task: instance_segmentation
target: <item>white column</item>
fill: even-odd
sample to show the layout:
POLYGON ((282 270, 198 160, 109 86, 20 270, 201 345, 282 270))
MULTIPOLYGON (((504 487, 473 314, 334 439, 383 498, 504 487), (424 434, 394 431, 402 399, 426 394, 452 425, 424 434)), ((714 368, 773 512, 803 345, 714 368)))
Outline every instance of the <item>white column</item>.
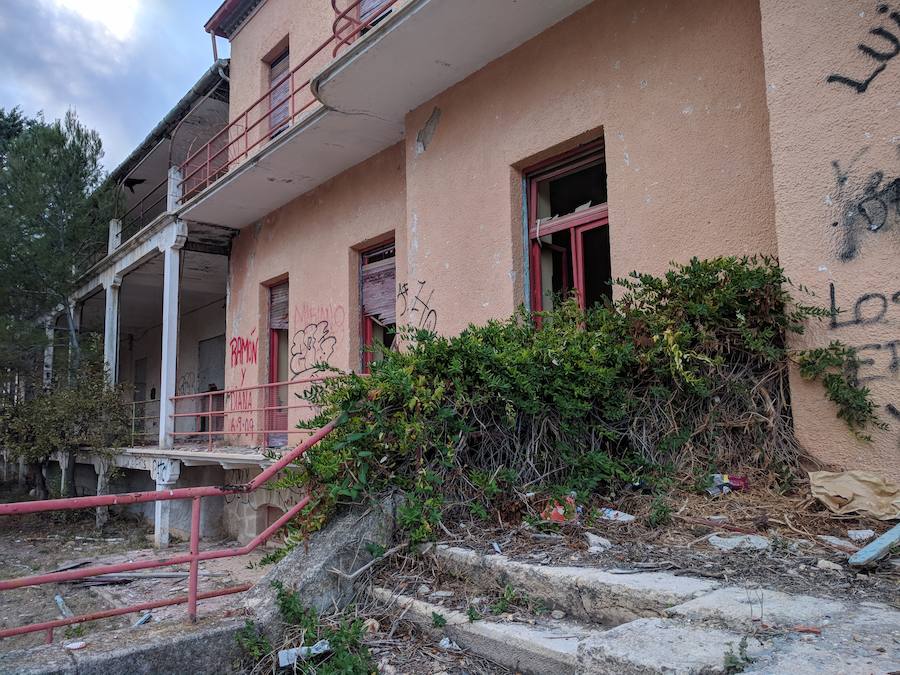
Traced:
MULTIPOLYGON (((109 487, 110 463, 109 459, 103 458, 98 458, 93 462, 97 477, 96 494, 99 496, 109 494, 109 487)), ((109 506, 101 506, 96 508, 95 521, 97 529, 102 529, 108 521, 109 517, 109 506)))
POLYGON ((118 380, 119 312, 119 297, 122 280, 117 274, 105 287, 105 294, 104 353, 104 361, 110 384, 115 384, 118 380))
POLYGON ((121 220, 115 219, 110 220, 108 240, 108 254, 110 254, 118 248, 121 244, 122 224, 121 220))
POLYGON ((159 396, 160 404, 159 447, 170 448, 174 443, 174 404, 171 398, 175 395, 176 381, 176 369, 178 338, 181 249, 186 239, 186 225, 177 221, 173 225, 173 238, 163 250, 164 264, 162 324, 162 340, 160 388, 159 396))
POLYGON ((182 177, 180 170, 175 165, 168 170, 167 197, 167 210, 169 213, 176 211, 181 202, 183 191, 181 183, 182 177))
MULTIPOLYGON (((152 476, 156 482, 156 491, 170 490, 174 488, 180 474, 180 461, 172 459, 153 460, 152 476)), ((173 501, 155 501, 154 533, 154 545, 158 548, 167 548, 170 540, 170 517, 173 501)))
POLYGON ((70 458, 68 452, 65 451, 57 453, 61 475, 60 480, 60 497, 67 497, 68 483, 68 471, 70 458))
POLYGON ((43 367, 43 385, 44 389, 48 389, 52 386, 55 333, 54 327, 55 319, 51 319, 45 325, 45 330, 47 342, 44 350, 43 367))

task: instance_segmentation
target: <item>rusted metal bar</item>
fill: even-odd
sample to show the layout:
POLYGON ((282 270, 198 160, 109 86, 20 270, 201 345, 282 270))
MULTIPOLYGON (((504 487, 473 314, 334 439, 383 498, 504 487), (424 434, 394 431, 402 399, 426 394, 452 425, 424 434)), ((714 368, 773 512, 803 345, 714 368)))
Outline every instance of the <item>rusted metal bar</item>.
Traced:
MULTIPOLYGON (((101 619, 168 606, 187 603, 189 596, 179 596, 179 597, 142 603, 126 607, 100 611, 68 618, 0 630, 0 639, 33 632, 48 631, 48 643, 52 642, 52 632, 54 628, 101 619)), ((236 586, 197 594, 197 600, 203 600, 243 592, 251 588, 252 584, 244 584, 236 586)))
POLYGON ((188 612, 190 623, 195 623, 197 619, 197 600, 198 588, 199 554, 200 521, 201 511, 201 497, 194 497, 192 501, 191 527, 190 542, 190 553, 191 557, 189 577, 188 612))

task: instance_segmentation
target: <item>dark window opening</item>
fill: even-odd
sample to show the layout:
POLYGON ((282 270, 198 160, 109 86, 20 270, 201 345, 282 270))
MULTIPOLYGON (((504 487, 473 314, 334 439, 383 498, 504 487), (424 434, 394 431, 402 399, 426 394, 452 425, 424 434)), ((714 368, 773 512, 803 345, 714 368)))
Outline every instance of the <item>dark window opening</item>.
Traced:
POLYGON ((579 151, 544 163, 525 173, 528 178, 531 288, 532 310, 552 310, 558 302, 574 294, 580 306, 585 308, 611 300, 612 294, 607 201, 607 177, 602 143, 594 143, 579 151))
POLYGON ((396 291, 395 246, 393 242, 362 253, 360 270, 362 333, 362 364, 363 372, 368 372, 370 365, 383 357, 384 351, 390 349, 394 342, 396 327, 396 291))
POLYGON ((289 314, 289 286, 287 282, 269 288, 269 318, 268 383, 278 385, 267 388, 265 423, 267 432, 266 444, 270 447, 282 447, 287 444, 288 414, 288 395, 289 365, 288 344, 289 314))

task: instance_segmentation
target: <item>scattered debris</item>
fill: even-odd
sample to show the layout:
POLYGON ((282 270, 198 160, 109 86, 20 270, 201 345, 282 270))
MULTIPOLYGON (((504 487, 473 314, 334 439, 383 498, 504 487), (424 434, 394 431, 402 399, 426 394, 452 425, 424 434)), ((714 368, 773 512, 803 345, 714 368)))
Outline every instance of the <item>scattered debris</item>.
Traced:
POLYGON ((706 488, 706 492, 711 496, 715 496, 727 494, 735 490, 746 490, 749 486, 749 479, 745 476, 736 476, 728 474, 721 474, 717 473, 710 475, 710 486, 706 488))
POLYGON ((73 612, 69 609, 65 602, 64 598, 59 594, 54 595, 54 599, 60 611, 62 618, 70 618, 74 616, 73 612))
POLYGON ((837 571, 843 572, 844 568, 840 565, 831 561, 824 559, 819 559, 816 564, 817 568, 821 569, 837 571))
POLYGON ((579 513, 573 496, 567 496, 564 501, 564 504, 554 499, 549 502, 548 505, 541 514, 543 520, 556 523, 564 523, 575 519, 579 513))
POLYGON ((439 643, 439 647, 445 650, 452 651, 460 651, 460 646, 448 637, 443 637, 439 643))
POLYGON ((76 642, 71 642, 64 645, 64 648, 68 650, 79 650, 84 648, 88 644, 84 641, 74 641, 76 642))
POLYGON ((605 538, 587 531, 585 537, 589 547, 588 552, 593 554, 602 553, 613 547, 613 545, 611 541, 605 538))
POLYGON ((898 524, 850 557, 849 564, 854 567, 864 567, 875 563, 888 555, 891 551, 893 547, 900 543, 900 524, 898 524))
POLYGON ((564 611, 560 610, 556 609, 558 610, 553 610, 551 613, 551 618, 559 620, 564 619, 566 615, 564 611))
POLYGON ((853 513, 868 514, 880 520, 900 519, 900 486, 886 481, 871 472, 863 471, 831 472, 819 471, 809 473, 811 494, 833 512, 842 515, 853 513))
POLYGON ((723 515, 713 515, 708 518, 708 520, 719 525, 723 524, 728 522, 728 517, 723 515))
POLYGON ((713 534, 707 538, 708 542, 716 548, 726 551, 730 551, 740 549, 747 549, 764 550, 770 547, 769 539, 759 535, 749 534, 733 536, 722 536, 713 534))
POLYGON ((601 519, 620 522, 631 522, 635 520, 635 516, 610 508, 603 508, 598 510, 598 515, 601 519))
POLYGON ((428 597, 438 599, 445 599, 450 598, 454 596, 454 591, 435 591, 431 593, 428 597))
POLYGON ((321 640, 310 646, 303 646, 289 649, 279 650, 278 654, 279 666, 286 667, 295 664, 298 659, 307 659, 312 656, 317 656, 328 652, 332 649, 328 640, 321 640))
POLYGON ((491 542, 491 544, 496 553, 502 555, 502 551, 500 545, 496 542, 491 542))
POLYGON ((847 532, 849 538, 854 541, 861 542, 867 541, 876 535, 875 531, 870 529, 852 529, 847 532))
POLYGON ((370 634, 378 633, 380 630, 380 623, 376 619, 372 618, 367 618, 363 623, 363 627, 365 631, 370 634))
POLYGON ((152 618, 152 615, 149 611, 140 617, 132 626, 132 628, 136 628, 149 622, 152 618))
POLYGON ((417 595, 423 596, 427 595, 431 592, 431 588, 426 584, 421 584, 417 589, 417 595))
POLYGON ((852 553, 857 551, 858 547, 848 540, 830 535, 817 535, 818 539, 829 544, 833 547, 852 553))
POLYGON ((805 634, 821 635, 822 632, 820 628, 810 626, 799 625, 792 627, 792 631, 805 634))

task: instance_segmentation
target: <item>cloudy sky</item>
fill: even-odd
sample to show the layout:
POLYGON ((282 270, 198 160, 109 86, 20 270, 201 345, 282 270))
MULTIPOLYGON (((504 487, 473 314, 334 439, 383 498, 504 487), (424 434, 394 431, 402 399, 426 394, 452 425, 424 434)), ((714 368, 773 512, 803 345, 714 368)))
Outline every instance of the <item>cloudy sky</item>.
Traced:
MULTIPOLYGON (((108 171, 116 167, 178 101, 212 63, 212 47, 203 26, 222 0, 0 0, 0 108, 20 107, 28 116, 42 111, 47 119, 61 118, 69 107, 74 108, 82 122, 100 132, 106 152, 104 162, 108 171)), ((227 56, 227 43, 219 38, 220 56, 227 56)))

